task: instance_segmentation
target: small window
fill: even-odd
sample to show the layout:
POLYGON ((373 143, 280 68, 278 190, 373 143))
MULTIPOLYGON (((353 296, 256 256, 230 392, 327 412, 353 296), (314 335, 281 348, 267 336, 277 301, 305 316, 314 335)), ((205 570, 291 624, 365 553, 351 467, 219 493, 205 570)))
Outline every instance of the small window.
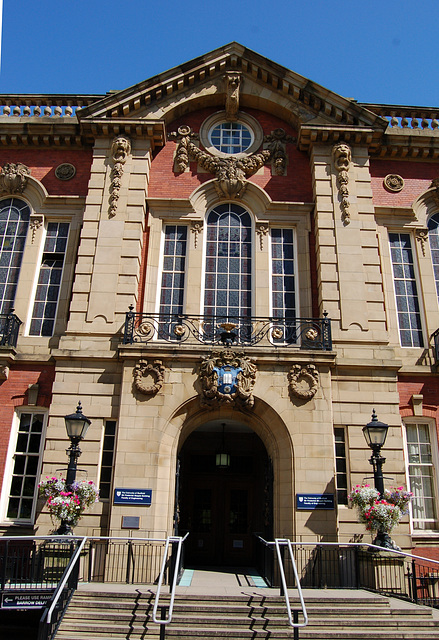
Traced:
POLYGON ((247 151, 253 142, 253 135, 250 129, 246 126, 240 123, 234 122, 223 122, 213 127, 209 133, 209 139, 214 148, 223 153, 231 155, 247 151))
POLYGON ((413 529, 437 529, 437 511, 436 472, 434 463, 435 453, 433 446, 437 446, 429 424, 423 423, 407 423, 405 426, 406 430, 408 471, 410 490, 413 494, 412 507, 413 529))
POLYGON ((275 318, 284 318, 290 320, 295 320, 296 316, 296 290, 294 256, 294 234, 293 229, 271 229, 271 258, 272 280, 272 316, 275 318))
POLYGON ((165 228, 165 238, 163 254, 163 261, 159 313, 167 315, 179 314, 183 312, 183 306, 185 287, 186 255, 187 249, 187 227, 179 225, 167 225, 165 228))
POLYGON ((45 414, 37 413, 22 413, 19 418, 19 423, 13 456, 13 462, 10 485, 7 497, 6 519, 21 522, 30 522, 33 518, 38 487, 38 479, 40 471, 41 455, 44 441, 43 433, 45 414))
POLYGON ((389 237, 390 243, 394 285, 401 347, 424 347, 422 330, 421 313, 417 287, 415 268, 410 234, 390 233, 389 237))
POLYGON ((36 336, 52 336, 53 332, 60 292, 65 255, 70 224, 50 222, 48 226, 36 290, 29 335, 36 336))
POLYGON ((105 421, 104 436, 102 448, 101 463, 101 468, 99 486, 99 498, 105 500, 110 498, 113 475, 113 467, 115 447, 116 429, 116 421, 112 420, 105 421))
POLYGON ((348 488, 347 465, 346 452, 345 429, 341 427, 336 427, 334 430, 335 452, 336 472, 336 480, 337 502, 340 505, 348 505, 348 488))

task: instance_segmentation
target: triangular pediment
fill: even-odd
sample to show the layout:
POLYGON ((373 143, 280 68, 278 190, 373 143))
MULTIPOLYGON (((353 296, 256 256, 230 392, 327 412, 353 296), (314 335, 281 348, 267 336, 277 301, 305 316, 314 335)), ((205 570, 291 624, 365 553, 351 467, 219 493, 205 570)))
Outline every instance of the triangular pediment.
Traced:
POLYGON ((253 107, 273 112, 287 120, 299 130, 303 129, 299 145, 303 148, 317 139, 328 140, 328 127, 332 136, 346 133, 359 141, 359 137, 371 140, 376 134, 380 135, 386 129, 387 121, 350 99, 345 98, 234 42, 220 48, 124 90, 110 93, 100 100, 78 112, 78 117, 83 124, 94 122, 95 124, 115 121, 143 131, 147 122, 158 131, 159 123, 163 125, 191 110, 207 106, 224 107, 226 87, 225 75, 231 72, 238 73, 242 79, 240 94, 240 108, 253 107))

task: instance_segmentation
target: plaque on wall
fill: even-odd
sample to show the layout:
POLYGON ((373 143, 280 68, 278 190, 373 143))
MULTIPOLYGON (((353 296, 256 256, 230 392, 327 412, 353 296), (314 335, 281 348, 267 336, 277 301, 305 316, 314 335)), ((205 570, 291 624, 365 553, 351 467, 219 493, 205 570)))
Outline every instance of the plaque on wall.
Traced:
POLYGON ((152 491, 151 489, 118 488, 117 488, 114 488, 114 497, 113 504, 118 505, 143 506, 147 506, 151 505, 152 491))
POLYGON ((296 508, 300 510, 318 510, 316 509, 330 510, 335 508, 334 494, 296 494, 296 508))

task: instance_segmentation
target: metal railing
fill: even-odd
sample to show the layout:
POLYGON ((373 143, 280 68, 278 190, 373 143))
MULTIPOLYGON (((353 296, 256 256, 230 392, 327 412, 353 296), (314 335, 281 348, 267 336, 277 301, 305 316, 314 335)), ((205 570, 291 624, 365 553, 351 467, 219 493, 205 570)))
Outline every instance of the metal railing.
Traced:
POLYGON ((325 313, 323 318, 263 318, 240 316, 200 316, 181 314, 137 313, 130 306, 130 311, 126 313, 123 338, 123 344, 146 343, 157 341, 178 344, 186 342, 191 344, 198 343, 223 346, 251 346, 257 344, 279 347, 299 347, 303 349, 324 350, 332 350, 331 322, 325 313))
POLYGON ((0 314, 0 346, 14 347, 17 345, 19 328, 22 322, 13 312, 13 308, 8 314, 0 314))
POLYGON ((40 589, 52 589, 56 587, 70 561, 72 555, 74 551, 72 539, 61 538, 57 536, 39 537, 30 536, 12 537, 0 537, 0 591, 40 589))
POLYGON ((432 335, 433 342, 434 360, 434 364, 437 366, 439 363, 439 329, 437 329, 432 335))
POLYGON ((153 609, 152 618, 154 622, 161 625, 165 625, 171 622, 172 618, 176 587, 179 573, 182 548, 183 543, 189 534, 188 532, 184 537, 178 536, 171 536, 167 538, 165 548, 163 555, 161 570, 157 586, 156 594, 153 609), (160 619, 157 618, 157 611, 159 606, 160 594, 166 569, 169 562, 169 546, 173 544, 173 553, 172 574, 169 579, 170 587, 170 594, 168 616, 166 619, 166 607, 162 605, 160 619), (176 550, 174 548, 175 544, 176 550))
MULTIPOLYGON (((276 549, 280 573, 282 587, 281 592, 284 596, 287 609, 288 618, 290 626, 296 629, 304 627, 308 624, 308 619, 301 586, 292 547, 291 541, 287 539, 277 539, 273 542, 266 542, 266 544, 274 544, 276 549), (282 545, 288 549, 291 562, 291 566, 295 580, 295 584, 297 589, 304 621, 300 623, 298 621, 297 612, 295 612, 294 620, 292 614, 290 601, 288 593, 285 573, 284 568, 284 559, 281 550, 282 545)), ((299 637, 296 632, 296 637, 299 637)))
POLYGON ((82 540, 76 539, 77 547, 69 562, 59 583, 41 618, 39 626, 38 640, 52 640, 55 634, 66 608, 78 584, 80 556, 86 542, 87 538, 83 536, 82 540))
MULTIPOLYGON (((350 543, 301 543, 291 542, 292 551, 294 556, 300 582, 302 588, 340 588, 363 589, 433 607, 439 608, 439 562, 397 550, 388 550, 370 544, 350 543)), ((260 542, 257 567, 261 575, 271 587, 282 585, 280 573, 274 562, 274 551, 265 545, 261 538, 257 536, 260 542)), ((291 568, 286 567, 286 580, 292 579, 291 568)))
POLYGON ((165 538, 138 538, 116 537, 89 537, 84 552, 82 567, 82 580, 89 582, 120 583, 148 583, 153 584, 157 582, 160 572, 160 566, 163 548, 166 542, 165 538))

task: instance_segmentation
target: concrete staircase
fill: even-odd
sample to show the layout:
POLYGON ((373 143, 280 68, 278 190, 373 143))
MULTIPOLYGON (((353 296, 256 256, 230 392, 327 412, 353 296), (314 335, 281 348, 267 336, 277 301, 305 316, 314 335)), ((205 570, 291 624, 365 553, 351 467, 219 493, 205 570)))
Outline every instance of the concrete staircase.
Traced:
MULTIPOLYGON (((304 592, 309 619, 308 626, 299 630, 299 639, 326 640, 422 640, 439 638, 439 611, 360 591, 326 591, 311 590, 304 592)), ((292 639, 294 633, 288 624, 284 600, 267 589, 250 589, 243 589, 239 595, 217 595, 187 594, 177 595, 171 624, 166 626, 166 638, 182 638, 186 640, 227 639, 275 640, 292 639)), ((154 601, 154 592, 133 587, 132 592, 77 591, 73 597, 56 636, 56 640, 96 640, 104 638, 116 638, 129 640, 148 639, 158 639, 160 635, 159 625, 152 623, 152 612, 154 601)), ((300 609, 298 599, 291 597, 293 603, 300 609)), ((163 596, 160 603, 167 604, 168 596, 163 596)))

